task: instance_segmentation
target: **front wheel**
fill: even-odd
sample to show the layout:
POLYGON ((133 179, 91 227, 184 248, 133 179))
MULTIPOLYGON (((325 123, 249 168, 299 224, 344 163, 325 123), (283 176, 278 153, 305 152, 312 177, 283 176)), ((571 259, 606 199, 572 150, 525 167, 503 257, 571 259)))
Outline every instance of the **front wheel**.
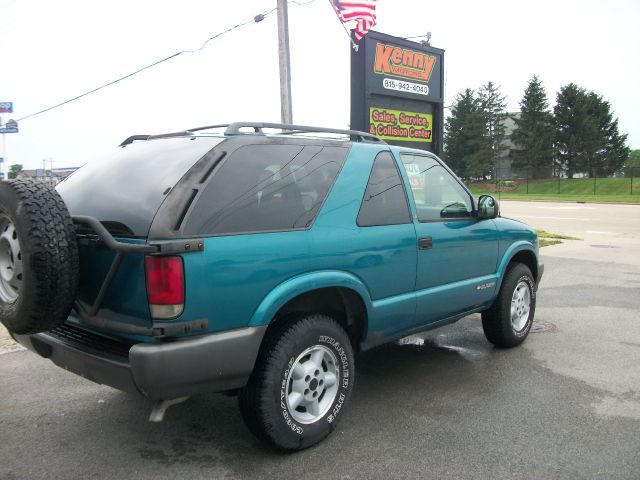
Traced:
POLYGON ((283 450, 300 450, 318 443, 331 433, 344 413, 351 394, 354 378, 354 367, 353 352, 348 336, 338 323, 325 315, 309 315, 280 327, 276 325, 268 334, 248 385, 239 392, 239 403, 243 418, 249 429, 259 438, 283 450))
POLYGON ((510 268, 504 278, 498 296, 491 307, 482 313, 482 323, 484 332, 487 339, 496 346, 506 348, 517 346, 525 340, 531 328, 535 313, 536 299, 535 282, 529 268, 523 264, 517 263, 510 268))

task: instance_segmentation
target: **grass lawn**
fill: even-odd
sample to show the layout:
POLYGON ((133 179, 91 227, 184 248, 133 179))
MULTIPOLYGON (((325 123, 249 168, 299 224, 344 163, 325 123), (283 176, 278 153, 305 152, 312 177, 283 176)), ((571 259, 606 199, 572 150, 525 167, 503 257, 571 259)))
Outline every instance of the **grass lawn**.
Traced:
POLYGON ((576 237, 560 234, 550 233, 543 230, 536 230, 537 233, 539 238, 553 239, 566 240, 583 240, 582 238, 576 237))
POLYGON ((562 243, 562 240, 582 240, 581 238, 560 234, 550 233, 543 230, 536 230, 539 240, 539 245, 541 248, 562 243))
POLYGON ((563 242, 560 240, 556 240, 540 239, 539 242, 539 246, 540 248, 548 246, 557 245, 555 244, 560 244, 563 242))
POLYGON ((468 184, 474 195, 489 194, 508 200, 537 200, 583 202, 640 203, 640 178, 634 178, 632 195, 631 190, 631 178, 603 178, 595 179, 582 178, 580 179, 563 179, 529 180, 528 188, 525 180, 515 180, 502 187, 502 192, 496 192, 495 184, 488 182, 476 182, 468 184))

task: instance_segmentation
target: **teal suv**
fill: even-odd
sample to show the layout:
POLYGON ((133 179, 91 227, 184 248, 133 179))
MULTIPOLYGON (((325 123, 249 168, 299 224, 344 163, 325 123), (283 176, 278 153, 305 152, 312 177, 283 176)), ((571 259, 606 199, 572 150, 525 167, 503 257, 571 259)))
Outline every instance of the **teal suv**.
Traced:
POLYGON ((466 187, 437 156, 424 151, 388 145, 375 136, 362 132, 262 123, 239 123, 198 128, 165 135, 137 135, 127 139, 103 161, 88 163, 52 190, 40 183, 16 180, 0 183, 0 317, 15 339, 28 349, 87 379, 155 400, 152 419, 161 420, 166 406, 202 392, 236 393, 246 426, 258 437, 284 450, 299 450, 325 439, 345 414, 355 381, 354 353, 481 312, 485 337, 497 347, 515 347, 527 338, 534 316, 537 286, 542 275, 536 232, 523 223, 500 217, 496 199, 483 195, 476 201, 466 187))

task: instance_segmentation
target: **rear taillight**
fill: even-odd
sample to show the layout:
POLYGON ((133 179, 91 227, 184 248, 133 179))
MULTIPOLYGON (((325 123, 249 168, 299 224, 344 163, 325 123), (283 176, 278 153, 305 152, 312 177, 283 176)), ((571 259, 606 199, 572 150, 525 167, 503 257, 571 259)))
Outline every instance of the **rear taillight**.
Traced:
POLYGON ((185 290, 183 259, 179 256, 156 256, 150 255, 145 257, 146 289, 151 316, 156 319, 170 319, 179 316, 182 312, 184 308, 185 290))

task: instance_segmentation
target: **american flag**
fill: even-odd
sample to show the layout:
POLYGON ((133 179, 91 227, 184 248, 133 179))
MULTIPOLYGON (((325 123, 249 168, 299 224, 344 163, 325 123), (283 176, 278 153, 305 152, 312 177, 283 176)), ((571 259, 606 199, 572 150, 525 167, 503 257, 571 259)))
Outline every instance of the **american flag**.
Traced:
POLYGON ((376 23, 376 0, 358 0, 354 1, 344 0, 332 0, 333 5, 340 20, 344 23, 355 21, 356 25, 354 36, 356 42, 363 38, 376 23))

